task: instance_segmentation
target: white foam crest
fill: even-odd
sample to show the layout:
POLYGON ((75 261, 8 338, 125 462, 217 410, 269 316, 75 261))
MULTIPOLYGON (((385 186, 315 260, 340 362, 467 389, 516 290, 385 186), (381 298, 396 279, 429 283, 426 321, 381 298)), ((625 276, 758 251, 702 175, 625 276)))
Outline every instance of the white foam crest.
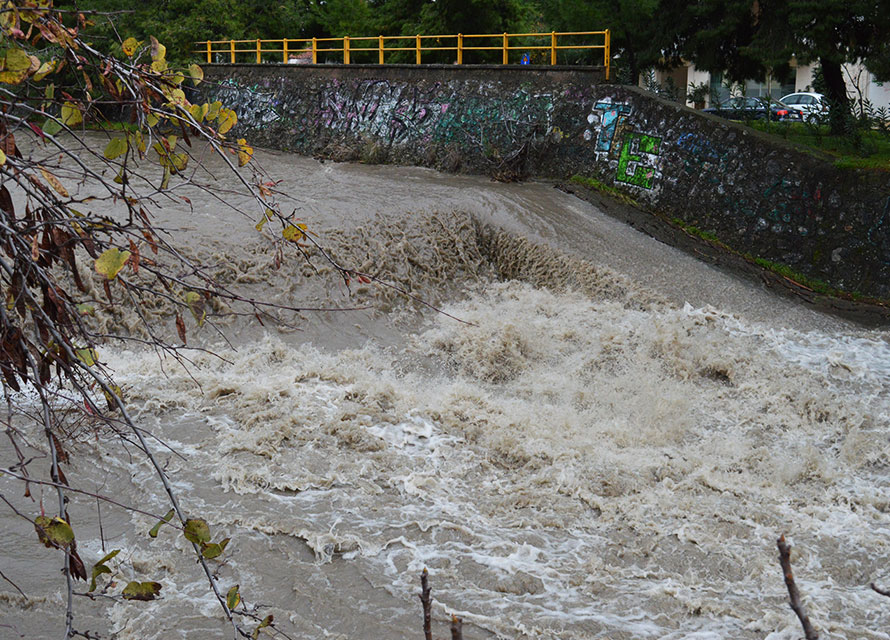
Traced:
POLYGON ((818 354, 829 355, 829 337, 748 326, 713 309, 631 308, 619 303, 550 292, 514 282, 490 285, 449 309, 473 325, 437 318, 400 350, 367 348, 330 354, 268 337, 241 348, 228 365, 198 353, 190 376, 171 368, 160 378, 156 356, 126 355, 125 387, 146 415, 163 407, 198 406, 194 436, 186 438, 192 470, 231 491, 222 502, 193 480, 199 503, 218 523, 304 544, 322 571, 334 573, 353 566, 376 585, 385 581, 396 596, 412 603, 418 570, 429 566, 441 611, 457 611, 503 637, 561 638, 652 637, 782 637, 788 628, 774 546, 779 533, 794 535, 796 571, 815 612, 846 629, 887 619, 850 586, 881 578, 890 556, 887 488, 888 444, 882 420, 888 400, 876 392, 885 378, 864 370, 885 351, 875 336, 838 336, 854 353, 818 367, 818 354), (838 376, 839 361, 857 375, 838 376))

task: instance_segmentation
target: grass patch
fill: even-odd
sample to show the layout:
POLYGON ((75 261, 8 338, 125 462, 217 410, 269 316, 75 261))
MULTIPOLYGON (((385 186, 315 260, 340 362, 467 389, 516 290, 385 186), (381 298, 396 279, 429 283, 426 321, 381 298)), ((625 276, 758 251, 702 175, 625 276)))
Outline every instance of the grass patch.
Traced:
POLYGON ((113 132, 135 132, 139 130, 138 125, 134 123, 114 121, 104 121, 95 120, 86 122, 83 125, 87 130, 113 132))
POLYGON ((613 198, 625 204, 639 208, 637 201, 631 197, 614 187, 606 184, 594 178, 582 176, 577 174, 569 178, 569 182, 580 185, 593 190, 600 192, 613 198))
POLYGON ((723 242, 712 232, 702 230, 695 226, 686 223, 678 218, 672 218, 671 223, 680 228, 688 234, 703 240, 722 249, 735 253, 737 253, 730 247, 723 242))
POLYGON ((860 168, 886 171, 890 171, 890 134, 876 130, 858 130, 852 134, 836 135, 829 134, 829 126, 805 123, 770 123, 755 121, 748 123, 752 128, 825 153, 834 157, 834 165, 840 168, 860 168))

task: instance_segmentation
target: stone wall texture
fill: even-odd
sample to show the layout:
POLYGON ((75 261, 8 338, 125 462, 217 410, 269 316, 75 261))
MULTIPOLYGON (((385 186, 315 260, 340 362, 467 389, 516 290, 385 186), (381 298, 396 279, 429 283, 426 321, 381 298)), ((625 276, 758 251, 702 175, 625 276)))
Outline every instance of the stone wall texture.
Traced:
POLYGON ((451 171, 561 179, 576 175, 592 178, 631 197, 643 210, 713 235, 735 251, 775 262, 841 290, 890 299, 890 171, 838 169, 830 160, 746 128, 659 99, 636 88, 605 84, 599 70, 540 67, 209 65, 205 68, 204 99, 220 100, 238 112, 237 134, 258 145, 337 159, 423 165, 451 171))

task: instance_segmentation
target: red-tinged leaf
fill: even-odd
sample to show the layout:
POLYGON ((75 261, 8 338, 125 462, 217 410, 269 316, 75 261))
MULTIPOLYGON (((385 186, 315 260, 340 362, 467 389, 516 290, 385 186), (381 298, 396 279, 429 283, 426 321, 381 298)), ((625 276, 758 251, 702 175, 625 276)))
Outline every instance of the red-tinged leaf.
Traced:
POLYGON ((56 456, 59 463, 69 463, 69 457, 62 447, 60 442, 55 434, 51 434, 54 447, 56 451, 56 456))
POLYGON ((184 196, 180 196, 181 199, 185 202, 191 206, 191 201, 188 197, 184 196))
POLYGON ((11 195, 6 186, 0 186, 0 208, 11 220, 15 215, 15 210, 11 195))
POLYGON ((371 280, 365 276, 363 275, 357 275, 357 279, 362 283, 366 284, 370 284, 371 280))
POLYGON ((109 283, 108 279, 103 279, 103 288, 109 303, 113 305, 113 300, 109 283))
POLYGON ((91 404, 86 400, 83 401, 83 402, 85 410, 87 414, 92 416, 96 414, 95 413, 91 406, 91 404))
POLYGON ((254 313, 255 317, 261 326, 265 326, 259 314, 258 313, 254 313))
POLYGON ((73 577, 85 581, 87 580, 86 570, 83 562, 76 550, 69 550, 69 569, 73 577))
POLYGON ((156 255, 158 254, 158 248, 153 236, 147 229, 143 229, 142 233, 149 245, 152 252, 156 255))
POLYGON ((64 484, 66 486, 70 486, 70 485, 64 473, 61 468, 58 468, 58 479, 60 484, 64 484))
POLYGON ((138 246, 130 238, 129 242, 131 254, 129 260, 134 272, 134 274, 138 274, 139 269, 140 257, 138 246))
POLYGON ((38 135, 44 140, 46 139, 45 135, 43 131, 40 127, 35 124, 31 122, 28 122, 29 127, 38 135))
POLYGON ((177 313, 175 322, 176 324, 178 334, 183 344, 187 344, 186 335, 186 330, 184 321, 181 314, 177 313))

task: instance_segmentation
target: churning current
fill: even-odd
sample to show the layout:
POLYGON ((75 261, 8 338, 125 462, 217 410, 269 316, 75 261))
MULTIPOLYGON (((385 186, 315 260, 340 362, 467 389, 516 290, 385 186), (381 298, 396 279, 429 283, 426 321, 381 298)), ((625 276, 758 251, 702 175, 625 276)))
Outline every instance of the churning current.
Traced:
MULTIPOLYGON (((260 605, 291 638, 421 638, 420 572, 430 570, 435 636, 447 636, 451 613, 464 619, 464 638, 562 640, 663 638, 792 640, 803 635, 788 602, 774 542, 782 533, 792 542, 795 573, 811 618, 825 638, 890 638, 890 602, 868 585, 890 586, 890 393, 888 331, 864 328, 806 308, 660 244, 545 183, 503 184, 419 169, 326 163, 267 151, 258 157, 293 207, 338 259, 387 280, 447 312, 442 314, 389 290, 360 284, 349 289, 293 257, 277 268, 250 222, 213 203, 163 210, 163 221, 227 283, 281 304, 364 308, 284 317, 280 328, 235 322, 224 325, 229 345, 208 334, 186 368, 147 351, 110 345, 99 354, 114 370, 139 423, 165 443, 156 445, 187 511, 208 520, 214 537, 233 539, 216 569, 222 591, 237 583, 248 606, 260 605)), ((158 580, 163 598, 147 603, 77 597, 77 628, 120 639, 225 637, 230 634, 185 541, 169 531, 150 540, 151 518, 102 505, 102 521, 79 546, 88 566, 116 547, 114 580, 158 580)), ((27 597, 0 583, 0 636, 59 637, 64 625, 64 588, 55 554, 37 545, 32 529, 4 513, 0 560, 5 575, 15 573, 27 597)), ((148 465, 123 445, 100 450, 84 435, 68 475, 82 486, 156 514, 167 512, 163 494, 148 465)), ((72 519, 96 523, 96 502, 74 498, 72 519)))

